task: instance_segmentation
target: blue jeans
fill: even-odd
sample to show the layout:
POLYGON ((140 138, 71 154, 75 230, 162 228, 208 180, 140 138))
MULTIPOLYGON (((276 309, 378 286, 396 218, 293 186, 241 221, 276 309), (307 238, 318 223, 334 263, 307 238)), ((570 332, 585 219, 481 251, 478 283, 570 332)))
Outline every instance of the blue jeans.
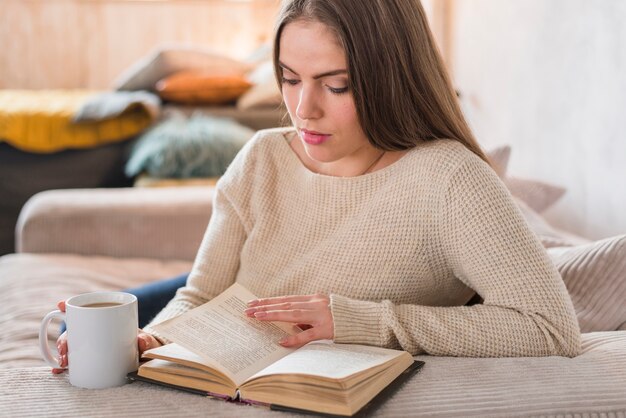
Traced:
MULTIPOLYGON (((136 296, 138 300, 138 316, 139 328, 142 328, 148 324, 167 304, 175 295, 176 291, 181 287, 185 286, 189 272, 177 277, 154 282, 138 287, 124 290, 124 292, 130 293, 136 296)), ((65 332, 65 323, 62 323, 60 333, 65 332)))

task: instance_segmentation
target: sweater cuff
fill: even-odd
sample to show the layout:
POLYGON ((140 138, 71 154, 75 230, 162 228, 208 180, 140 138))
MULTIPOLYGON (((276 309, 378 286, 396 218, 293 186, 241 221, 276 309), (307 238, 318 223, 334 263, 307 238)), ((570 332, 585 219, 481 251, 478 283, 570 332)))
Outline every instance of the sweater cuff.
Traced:
POLYGON ((382 346, 383 339, 381 336, 382 305, 375 302, 355 300, 338 295, 330 294, 330 307, 333 318, 334 326, 334 336, 333 341, 337 343, 363 344, 365 345, 382 346))

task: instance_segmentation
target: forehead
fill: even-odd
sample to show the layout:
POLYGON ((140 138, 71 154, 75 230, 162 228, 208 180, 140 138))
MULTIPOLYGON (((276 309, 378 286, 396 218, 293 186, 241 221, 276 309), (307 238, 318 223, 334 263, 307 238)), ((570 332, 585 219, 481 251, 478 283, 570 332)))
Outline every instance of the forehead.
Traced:
POLYGON ((325 25, 316 21, 297 20, 286 25, 281 33, 279 60, 301 75, 313 74, 331 70, 346 69, 347 63, 344 51, 335 33, 325 25))

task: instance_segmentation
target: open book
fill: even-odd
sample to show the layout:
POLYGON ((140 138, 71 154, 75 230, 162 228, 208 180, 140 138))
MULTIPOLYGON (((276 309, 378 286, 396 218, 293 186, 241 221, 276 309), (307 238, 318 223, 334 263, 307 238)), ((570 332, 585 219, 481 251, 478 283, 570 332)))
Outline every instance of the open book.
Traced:
POLYGON ((299 409, 337 415, 353 415, 402 374, 419 368, 423 363, 415 362, 408 352, 361 345, 335 344, 329 341, 312 342, 298 349, 291 349, 280 346, 277 342, 283 337, 300 332, 299 328, 281 322, 260 322, 243 314, 247 301, 257 298, 238 283, 234 285, 206 304, 153 327, 163 336, 174 342, 145 352, 143 356, 152 359, 139 367, 138 376, 178 387, 198 390, 210 396, 254 404, 299 409))

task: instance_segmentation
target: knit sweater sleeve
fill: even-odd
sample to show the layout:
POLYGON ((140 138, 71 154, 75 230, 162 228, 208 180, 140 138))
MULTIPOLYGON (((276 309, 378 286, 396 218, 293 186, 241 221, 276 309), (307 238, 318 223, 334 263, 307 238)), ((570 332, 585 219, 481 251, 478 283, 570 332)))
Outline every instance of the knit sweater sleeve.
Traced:
POLYGON ((457 167, 442 190, 438 211, 438 247, 442 258, 454 276, 476 291, 484 300, 483 305, 444 307, 412 305, 397 305, 387 300, 379 302, 353 300, 339 295, 331 295, 331 307, 335 324, 335 341, 403 348, 413 354, 424 353, 443 356, 490 357, 557 355, 572 357, 578 354, 580 346, 580 333, 573 306, 561 277, 538 240, 529 228, 505 187, 490 168, 479 158, 468 158, 457 167))

